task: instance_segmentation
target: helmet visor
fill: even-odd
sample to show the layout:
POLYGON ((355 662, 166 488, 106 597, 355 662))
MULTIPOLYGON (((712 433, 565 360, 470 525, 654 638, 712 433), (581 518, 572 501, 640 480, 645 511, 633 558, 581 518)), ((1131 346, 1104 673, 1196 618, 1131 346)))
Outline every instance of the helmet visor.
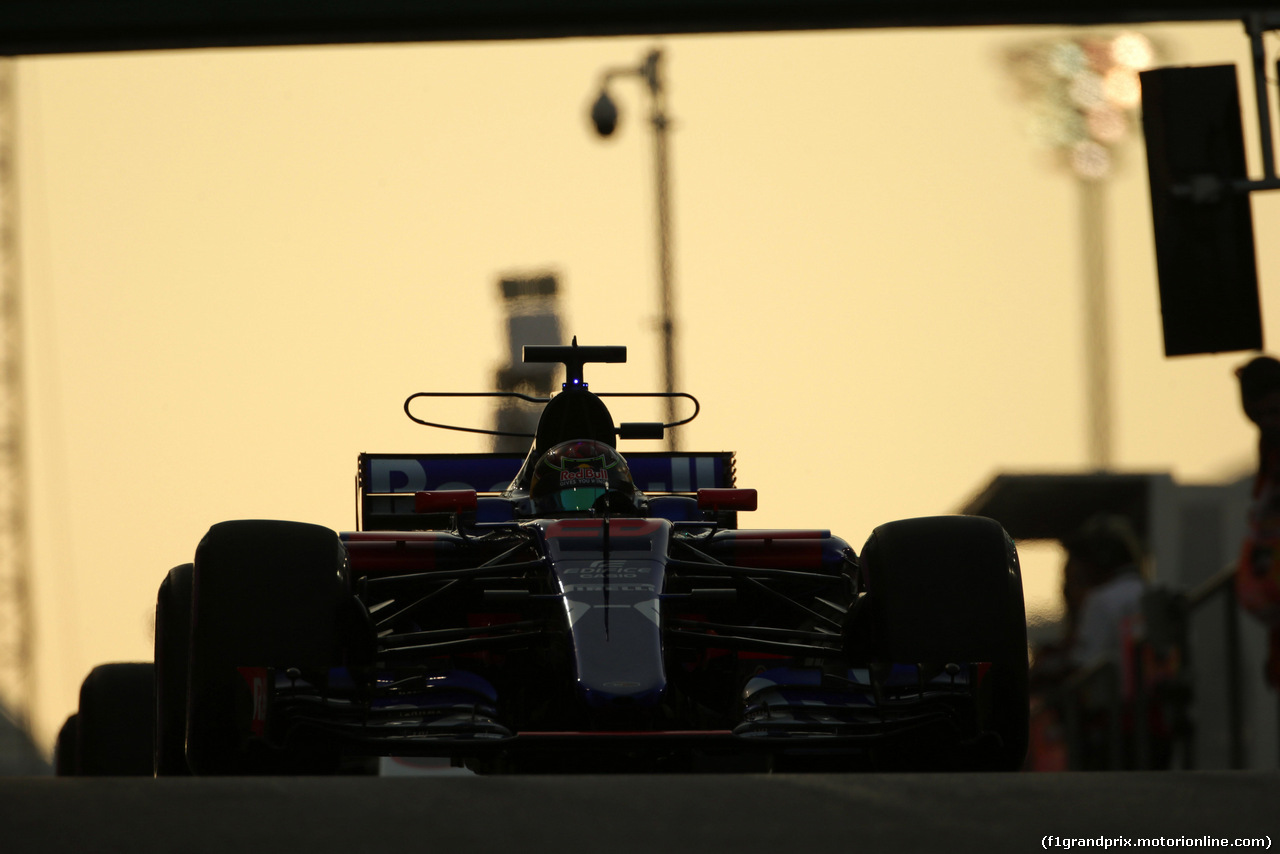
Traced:
POLYGON ((567 511, 586 511, 592 509, 601 496, 605 495, 607 489, 597 486, 584 486, 562 489, 553 495, 554 502, 559 506, 555 509, 567 511))

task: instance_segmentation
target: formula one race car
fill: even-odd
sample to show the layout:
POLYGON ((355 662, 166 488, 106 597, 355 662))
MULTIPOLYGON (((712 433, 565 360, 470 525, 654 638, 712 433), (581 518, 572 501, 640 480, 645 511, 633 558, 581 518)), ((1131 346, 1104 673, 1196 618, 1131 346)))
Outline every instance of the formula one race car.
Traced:
POLYGON ((366 770, 371 756, 438 756, 479 772, 914 768, 1017 770, 1025 757, 1028 720, 1027 650, 1022 589, 1015 545, 997 522, 979 517, 929 517, 890 522, 874 530, 860 555, 827 530, 758 530, 738 527, 737 514, 756 509, 756 491, 735 487, 733 453, 618 453, 619 438, 660 438, 671 424, 615 424, 601 397, 587 389, 584 364, 625 361, 624 347, 581 347, 525 347, 525 361, 565 364, 564 390, 545 402, 529 454, 359 455, 357 531, 343 533, 290 521, 231 521, 210 528, 191 563, 172 569, 159 591, 153 690, 148 665, 103 665, 85 681, 80 711, 65 731, 66 772, 117 773, 154 764, 156 774, 325 773, 366 770), (131 695, 137 709, 154 699, 154 756, 144 736, 122 737, 130 713, 111 711, 131 695))

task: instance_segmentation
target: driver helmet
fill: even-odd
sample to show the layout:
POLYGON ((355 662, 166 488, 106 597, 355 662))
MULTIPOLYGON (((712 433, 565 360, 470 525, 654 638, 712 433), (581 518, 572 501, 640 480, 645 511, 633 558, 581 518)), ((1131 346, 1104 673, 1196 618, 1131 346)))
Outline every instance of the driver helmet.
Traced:
POLYGON ((582 439, 564 442, 551 447, 536 463, 532 477, 530 495, 535 511, 539 513, 553 513, 597 511, 634 512, 637 507, 637 491, 625 459, 613 448, 603 442, 582 439))

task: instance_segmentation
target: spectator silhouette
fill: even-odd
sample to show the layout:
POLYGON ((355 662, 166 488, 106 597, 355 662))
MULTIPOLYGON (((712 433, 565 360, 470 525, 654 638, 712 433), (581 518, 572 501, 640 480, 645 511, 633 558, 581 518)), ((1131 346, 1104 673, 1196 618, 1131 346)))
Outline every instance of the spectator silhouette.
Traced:
POLYGON ((1140 616, 1143 595, 1147 587, 1142 568, 1143 555, 1139 540, 1127 520, 1117 516, 1095 516, 1062 542, 1068 555, 1064 571, 1064 590, 1068 611, 1078 613, 1068 653, 1070 663, 1075 667, 1088 667, 1104 661, 1123 664, 1127 638, 1131 634, 1134 621, 1140 616))
POLYGON ((1254 479, 1249 517, 1249 528, 1237 567, 1236 590, 1241 606, 1269 626, 1269 653, 1266 669, 1267 680, 1274 687, 1280 686, 1280 361, 1268 356, 1259 356, 1236 370, 1245 415, 1259 428, 1258 469, 1254 479))

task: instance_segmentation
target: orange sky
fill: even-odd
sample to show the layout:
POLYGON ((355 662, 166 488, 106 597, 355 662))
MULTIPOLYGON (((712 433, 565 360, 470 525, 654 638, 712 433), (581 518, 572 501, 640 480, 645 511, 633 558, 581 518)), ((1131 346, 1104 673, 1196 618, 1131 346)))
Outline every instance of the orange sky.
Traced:
MULTIPOLYGON (((24 59, 20 63, 21 170, 34 538, 40 645, 39 738, 49 744, 94 663, 149 658, 154 591, 170 566, 187 561, 210 523, 261 516, 353 527, 353 472, 358 451, 480 450, 483 441, 413 426, 399 408, 417 390, 485 390, 504 352, 496 283, 502 273, 550 269, 560 274, 568 332, 584 343, 629 345, 631 363, 592 369, 593 389, 658 389, 651 159, 642 88, 624 79, 615 88, 624 123, 607 143, 590 133, 585 114, 603 67, 640 61, 650 40, 616 39, 503 44, 218 51, 24 59)), ((858 547, 876 523, 954 510, 997 470, 1079 470, 1085 463, 1077 187, 1032 141, 1001 56, 1008 48, 1061 30, 978 29, 667 38, 681 384, 703 401, 703 416, 684 432, 686 448, 738 451, 739 484, 761 489, 757 526, 827 526, 858 547)), ((1216 481, 1250 466, 1252 435, 1238 411, 1230 369, 1245 357, 1162 358, 1143 153, 1131 140, 1108 190, 1117 467, 1216 481)), ((1150 27, 1177 64, 1246 63, 1249 48, 1239 24, 1150 27)), ((1254 197, 1262 283, 1280 282, 1280 259, 1267 239, 1280 215, 1274 196, 1254 197)), ((1027 573, 1037 607, 1050 605, 1057 572, 1051 558, 1027 573)), ((483 409, 450 403, 442 419, 484 424, 483 409)), ((619 421, 656 417, 656 411, 621 411, 619 421)), ((1280 307, 1263 297, 1269 333, 1280 307)))

